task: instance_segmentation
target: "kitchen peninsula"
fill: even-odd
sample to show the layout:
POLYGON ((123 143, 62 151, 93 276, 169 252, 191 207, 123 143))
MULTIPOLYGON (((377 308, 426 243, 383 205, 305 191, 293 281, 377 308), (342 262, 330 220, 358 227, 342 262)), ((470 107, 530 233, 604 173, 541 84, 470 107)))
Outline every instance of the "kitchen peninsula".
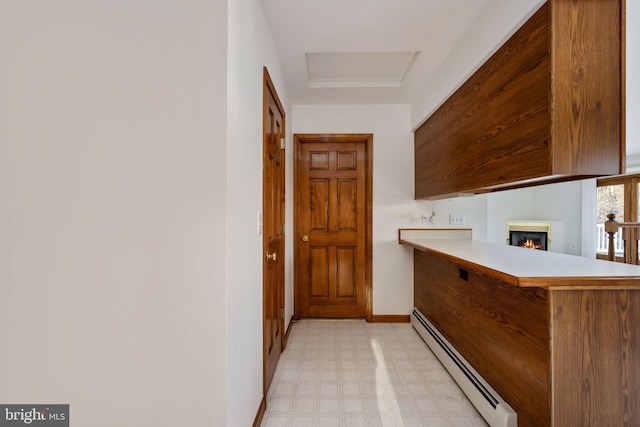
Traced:
POLYGON ((414 248, 414 306, 516 412, 519 426, 640 426, 640 267, 575 256, 471 240, 470 234, 460 237, 460 232, 433 229, 417 230, 400 229, 399 242, 414 248), (453 238, 446 238, 449 231, 453 238))

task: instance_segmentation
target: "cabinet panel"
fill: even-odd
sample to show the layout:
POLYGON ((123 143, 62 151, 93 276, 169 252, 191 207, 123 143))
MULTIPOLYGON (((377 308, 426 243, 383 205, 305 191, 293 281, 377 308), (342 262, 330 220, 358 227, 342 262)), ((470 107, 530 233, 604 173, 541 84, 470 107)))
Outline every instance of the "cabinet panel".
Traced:
POLYGON ((640 322, 640 290, 586 290, 581 292, 563 291, 551 291, 550 296, 552 311, 551 341, 555 344, 551 351, 554 381, 552 394, 555 425, 572 426, 638 425, 640 402, 640 337, 633 331, 640 322))
POLYGON ((414 254, 415 281, 414 292, 414 304, 482 376, 518 413, 519 426, 541 427, 550 425, 549 374, 549 324, 547 312, 547 292, 540 288, 518 288, 474 272, 460 269, 458 265, 433 255, 416 250, 414 254))
POLYGON ((624 3, 618 0, 595 1, 551 0, 553 47, 553 72, 552 86, 554 118, 552 132, 556 173, 576 175, 592 174, 605 175, 622 173, 625 148, 624 137, 624 37, 623 33, 624 3))

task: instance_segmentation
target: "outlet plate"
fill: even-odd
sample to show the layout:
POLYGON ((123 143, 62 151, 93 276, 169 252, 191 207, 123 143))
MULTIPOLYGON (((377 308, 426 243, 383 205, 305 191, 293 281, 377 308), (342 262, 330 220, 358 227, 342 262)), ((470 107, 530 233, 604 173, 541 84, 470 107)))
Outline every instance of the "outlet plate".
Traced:
POLYGON ((454 225, 464 225, 465 223, 465 216, 466 215, 457 213, 453 214, 453 213, 449 215, 449 224, 454 225))

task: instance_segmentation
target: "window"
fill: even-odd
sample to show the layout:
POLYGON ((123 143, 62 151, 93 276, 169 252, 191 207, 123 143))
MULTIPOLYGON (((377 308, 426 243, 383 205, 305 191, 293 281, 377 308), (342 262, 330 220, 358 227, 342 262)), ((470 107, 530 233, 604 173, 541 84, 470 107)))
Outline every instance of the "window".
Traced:
MULTIPOLYGON (((640 174, 631 175, 608 178, 602 178, 597 180, 597 233, 598 239, 597 258, 607 259, 608 248, 609 244, 608 235, 604 230, 604 223, 608 220, 607 215, 611 213, 615 214, 615 220, 619 222, 634 222, 638 221, 638 208, 640 204, 640 174)), ((621 230, 616 233, 614 241, 616 260, 622 263, 624 252, 624 243, 621 230)))

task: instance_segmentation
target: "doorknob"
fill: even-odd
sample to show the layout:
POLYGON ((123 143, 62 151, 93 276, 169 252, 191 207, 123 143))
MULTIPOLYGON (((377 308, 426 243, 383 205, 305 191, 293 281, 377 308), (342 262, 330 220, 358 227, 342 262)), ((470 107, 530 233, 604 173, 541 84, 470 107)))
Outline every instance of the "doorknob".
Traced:
POLYGON ((304 242, 308 242, 309 238, 307 235, 305 235, 302 237, 302 241, 304 242))
POLYGON ((273 254, 267 253, 266 255, 266 259, 268 260, 277 261, 277 256, 276 252, 272 253, 273 254))

